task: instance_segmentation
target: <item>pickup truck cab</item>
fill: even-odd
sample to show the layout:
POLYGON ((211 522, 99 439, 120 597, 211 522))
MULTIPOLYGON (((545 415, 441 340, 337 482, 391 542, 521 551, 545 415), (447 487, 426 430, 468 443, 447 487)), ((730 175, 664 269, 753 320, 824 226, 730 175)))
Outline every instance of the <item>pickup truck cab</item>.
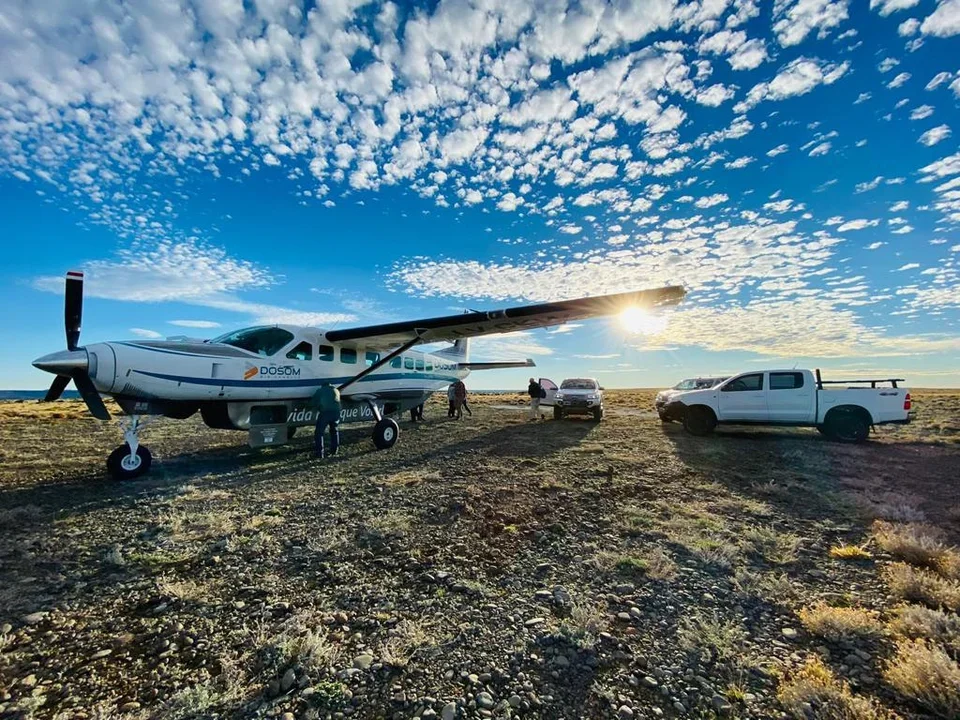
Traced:
POLYGON ((897 386, 902 379, 824 381, 818 371, 789 369, 753 371, 733 376, 713 388, 677 393, 663 409, 668 418, 682 421, 687 432, 694 435, 708 435, 719 424, 799 426, 815 427, 829 438, 844 442, 861 442, 867 438, 871 426, 883 424, 905 424, 910 421, 911 399, 909 390, 897 386), (846 385, 842 389, 823 386, 846 385))

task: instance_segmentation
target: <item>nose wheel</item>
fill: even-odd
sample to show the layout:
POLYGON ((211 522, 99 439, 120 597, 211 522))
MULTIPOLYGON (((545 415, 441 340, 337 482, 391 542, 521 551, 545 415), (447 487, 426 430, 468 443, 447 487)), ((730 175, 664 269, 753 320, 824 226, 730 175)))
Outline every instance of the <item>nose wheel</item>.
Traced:
POLYGON ((117 480, 130 480, 143 475, 149 471, 152 461, 152 455, 147 447, 139 444, 138 431, 141 424, 140 416, 132 415, 127 421, 121 421, 123 425, 125 443, 114 450, 107 459, 106 466, 111 477, 117 480))

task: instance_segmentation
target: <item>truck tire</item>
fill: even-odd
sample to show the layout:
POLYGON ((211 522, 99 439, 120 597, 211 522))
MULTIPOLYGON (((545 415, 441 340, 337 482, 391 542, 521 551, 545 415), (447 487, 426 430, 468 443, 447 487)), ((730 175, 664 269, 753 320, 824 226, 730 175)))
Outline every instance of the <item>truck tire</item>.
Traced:
POLYGON ((870 423, 860 412, 835 410, 829 414, 824 423, 825 434, 831 439, 838 442, 853 443, 859 443, 865 441, 869 435, 870 423))
POLYGON ((553 412, 553 416, 554 420, 562 420, 564 418, 562 409, 558 407, 554 407, 553 412))
POLYGON ((593 420, 596 422, 601 422, 603 415, 603 409, 595 409, 593 412, 593 420))
POLYGON ((683 423, 684 429, 690 434, 696 436, 706 436, 713 432, 717 423, 716 417, 712 410, 707 407, 701 406, 693 406, 687 410, 684 416, 683 423))

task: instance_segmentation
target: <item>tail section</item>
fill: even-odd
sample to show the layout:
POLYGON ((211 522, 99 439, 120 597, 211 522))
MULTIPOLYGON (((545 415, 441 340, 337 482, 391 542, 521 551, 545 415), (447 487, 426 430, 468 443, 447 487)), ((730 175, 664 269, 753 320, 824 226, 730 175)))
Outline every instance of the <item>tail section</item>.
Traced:
POLYGON ((434 354, 439 355, 459 363, 460 364, 465 364, 469 362, 470 348, 470 338, 462 338, 456 340, 452 346, 438 351, 434 354))

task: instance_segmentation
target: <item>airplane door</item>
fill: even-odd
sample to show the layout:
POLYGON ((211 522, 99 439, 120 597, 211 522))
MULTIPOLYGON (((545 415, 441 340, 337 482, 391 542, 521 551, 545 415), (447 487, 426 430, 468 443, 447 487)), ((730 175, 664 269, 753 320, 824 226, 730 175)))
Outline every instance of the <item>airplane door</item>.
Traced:
POLYGON ((541 378, 538 381, 546 396, 540 399, 540 406, 553 406, 555 403, 555 397, 558 387, 552 380, 541 378))

